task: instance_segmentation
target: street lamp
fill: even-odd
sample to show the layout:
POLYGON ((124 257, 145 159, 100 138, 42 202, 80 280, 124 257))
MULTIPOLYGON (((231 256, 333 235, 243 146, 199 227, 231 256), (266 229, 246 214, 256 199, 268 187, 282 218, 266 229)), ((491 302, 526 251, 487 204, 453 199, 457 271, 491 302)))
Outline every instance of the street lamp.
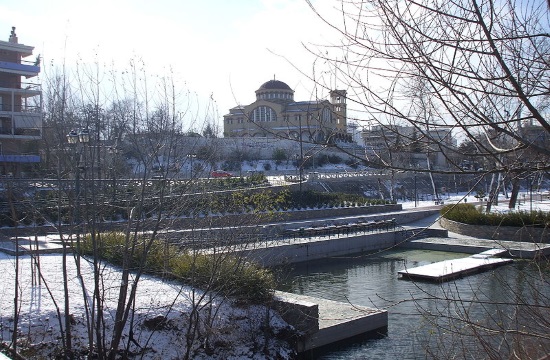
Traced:
POLYGON ((194 178, 193 177, 193 162, 197 155, 194 153, 193 153, 185 155, 189 160, 190 158, 190 163, 191 167, 190 172, 190 179, 194 178))
POLYGON ((528 179, 529 180, 528 185, 529 194, 530 202, 530 211, 532 214, 533 208, 533 180, 531 176, 529 176, 528 179))
POLYGON ((89 131, 85 129, 78 131, 74 129, 67 134, 67 141, 75 150, 76 159, 75 164, 75 220, 78 225, 80 221, 79 207, 80 207, 80 164, 81 151, 78 146, 79 143, 85 145, 90 141, 89 131))
POLYGON ((109 147, 108 150, 111 160, 111 167, 112 185, 113 203, 116 199, 116 168, 117 156, 119 152, 119 150, 117 144, 117 140, 115 140, 115 144, 114 145, 109 147))
POLYGON ((89 143, 90 139, 89 130, 85 129, 78 131, 74 129, 73 130, 72 129, 68 135, 67 133, 67 139, 68 143, 72 145, 80 143, 86 144, 89 143))
POLYGON ((293 158, 295 164, 296 170, 296 175, 299 179, 299 163, 298 161, 300 156, 299 154, 295 154, 294 153, 293 158))
POLYGON ((418 204, 417 187, 417 177, 418 176, 414 175, 414 188, 415 208, 416 208, 418 204))

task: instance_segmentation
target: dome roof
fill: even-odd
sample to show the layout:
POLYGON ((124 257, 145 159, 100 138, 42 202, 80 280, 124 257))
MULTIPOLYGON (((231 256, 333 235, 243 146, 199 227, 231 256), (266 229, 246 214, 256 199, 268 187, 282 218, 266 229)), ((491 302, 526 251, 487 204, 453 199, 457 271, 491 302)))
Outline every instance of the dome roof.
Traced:
POLYGON ((281 81, 275 80, 270 80, 261 85, 261 87, 257 90, 288 90, 292 91, 292 89, 285 83, 281 81))

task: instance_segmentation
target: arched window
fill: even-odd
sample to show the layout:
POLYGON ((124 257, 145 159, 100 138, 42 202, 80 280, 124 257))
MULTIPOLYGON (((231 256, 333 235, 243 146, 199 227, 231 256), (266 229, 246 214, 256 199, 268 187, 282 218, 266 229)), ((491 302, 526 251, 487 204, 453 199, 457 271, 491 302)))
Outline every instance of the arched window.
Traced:
POLYGON ((266 106, 259 106, 252 111, 252 113, 251 117, 253 122, 264 122, 275 121, 277 120, 277 116, 275 111, 271 108, 266 106))
POLYGON ((330 122, 331 120, 331 112, 330 108, 326 107, 322 109, 322 121, 325 122, 330 122))

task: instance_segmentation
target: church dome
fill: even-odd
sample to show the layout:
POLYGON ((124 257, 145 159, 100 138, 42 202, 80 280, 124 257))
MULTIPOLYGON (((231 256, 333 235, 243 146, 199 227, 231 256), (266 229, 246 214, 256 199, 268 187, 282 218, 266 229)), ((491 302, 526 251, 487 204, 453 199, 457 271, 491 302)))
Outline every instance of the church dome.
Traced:
POLYGON ((261 85, 259 89, 255 91, 257 100, 267 100, 273 102, 283 102, 285 103, 293 101, 294 91, 284 82, 273 79, 268 81, 261 85))
POLYGON ((292 90, 287 84, 281 81, 277 80, 270 80, 262 84, 258 90, 292 90))

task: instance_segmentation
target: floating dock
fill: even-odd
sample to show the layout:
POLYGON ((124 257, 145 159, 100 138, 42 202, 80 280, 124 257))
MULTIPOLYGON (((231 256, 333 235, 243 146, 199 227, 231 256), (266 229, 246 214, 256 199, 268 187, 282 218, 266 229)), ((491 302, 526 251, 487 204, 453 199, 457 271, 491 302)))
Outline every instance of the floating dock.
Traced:
POLYGON ((448 236, 441 236, 433 237, 429 236, 419 239, 413 239, 402 244, 403 248, 439 251, 445 251, 472 254, 477 254, 483 251, 494 249, 507 250, 508 256, 514 258, 531 259, 550 256, 550 243, 545 243, 506 241, 499 241, 487 239, 480 239, 453 233, 448 236))
POLYGON ((408 269, 398 271, 399 276, 404 279, 417 280, 421 280, 437 282, 442 282, 447 281, 471 274, 477 273, 506 264, 510 263, 514 260, 494 257, 502 255, 508 251, 501 249, 490 249, 481 253, 464 258, 443 261, 408 269))
POLYGON ((303 334, 296 342, 296 349, 298 353, 302 354, 321 349, 339 342, 357 339, 363 337, 378 336, 387 334, 388 314, 386 310, 375 309, 363 306, 307 296, 277 291, 275 298, 279 312, 283 318, 303 334))

